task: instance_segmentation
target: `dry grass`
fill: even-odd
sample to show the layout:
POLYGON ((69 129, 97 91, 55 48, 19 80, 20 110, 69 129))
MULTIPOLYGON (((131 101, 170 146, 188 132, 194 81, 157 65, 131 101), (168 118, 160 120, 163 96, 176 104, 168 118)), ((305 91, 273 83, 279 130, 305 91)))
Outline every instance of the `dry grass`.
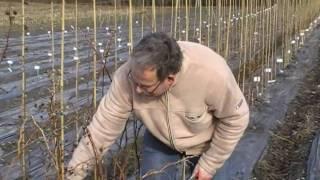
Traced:
MULTIPOLYGON (((31 32, 35 33, 39 32, 46 33, 47 30, 50 29, 51 23, 51 6, 49 2, 48 4, 42 3, 30 3, 25 6, 25 20, 26 24, 25 26, 26 32, 31 32)), ((10 21, 8 17, 4 14, 10 11, 15 12, 13 23, 13 34, 19 34, 22 20, 21 13, 21 3, 13 2, 0 2, 0 12, 3 13, 0 17, 0 34, 2 38, 9 27, 10 21)), ((87 27, 85 26, 93 27, 93 7, 91 3, 86 4, 78 4, 78 15, 79 27, 87 27)), ((96 8, 97 24, 100 25, 107 23, 111 23, 113 21, 114 11, 114 7, 110 6, 102 5, 97 5, 96 8)), ((75 23, 75 4, 66 4, 65 11, 65 21, 68 26, 66 26, 66 29, 72 29, 71 25, 75 23)), ((53 21, 56 30, 59 30, 61 26, 61 4, 54 4, 53 21)), ((128 7, 117 7, 117 16, 118 20, 122 20, 127 16, 128 12, 128 7)), ((133 13, 141 13, 141 11, 137 8, 133 13)))
MULTIPOLYGON (((25 7, 26 20, 31 24, 50 24, 50 14, 51 8, 50 4, 40 3, 30 3, 27 5, 25 7)), ((21 17, 21 3, 11 2, 0 2, 0 12, 4 13, 11 8, 17 12, 16 20, 15 22, 19 25, 21 17)), ((79 19, 84 19, 89 18, 93 19, 93 8, 91 4, 78 4, 79 12, 79 19)), ((97 5, 97 16, 111 16, 114 12, 113 7, 107 6, 97 5)), ((74 4, 66 4, 65 11, 66 9, 65 18, 66 21, 73 21, 75 17, 75 11, 74 4)), ((54 4, 54 12, 55 22, 60 21, 61 13, 61 4, 54 4)), ((8 23, 8 18, 2 15, 0 18, 0 26, 6 26, 8 23)), ((123 7, 118 9, 118 15, 123 15, 127 13, 127 7, 123 7)))

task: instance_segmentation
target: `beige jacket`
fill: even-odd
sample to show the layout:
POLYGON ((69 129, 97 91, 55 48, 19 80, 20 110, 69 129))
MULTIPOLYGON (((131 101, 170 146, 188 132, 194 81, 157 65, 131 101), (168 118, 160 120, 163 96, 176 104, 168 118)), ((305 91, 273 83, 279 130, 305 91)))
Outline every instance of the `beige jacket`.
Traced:
MULTIPOLYGON (((124 126, 131 112, 135 113, 154 136, 164 143, 181 152, 191 155, 202 154, 199 160, 199 165, 211 174, 215 174, 217 169, 221 167, 225 161, 231 154, 246 128, 249 120, 249 109, 244 97, 231 71, 223 58, 207 47, 196 43, 186 42, 178 42, 183 53, 183 63, 181 71, 177 75, 177 83, 166 93, 160 97, 147 97, 136 93, 133 86, 127 77, 129 69, 128 63, 123 64, 116 72, 112 84, 106 96, 102 98, 99 106, 88 129, 97 150, 97 154, 104 153, 113 144, 124 128, 124 126)), ((94 155, 88 137, 84 137, 76 149, 68 166, 70 168, 75 168, 74 172, 83 175, 86 174, 80 170, 87 166, 91 167, 86 163, 93 163, 94 155)))

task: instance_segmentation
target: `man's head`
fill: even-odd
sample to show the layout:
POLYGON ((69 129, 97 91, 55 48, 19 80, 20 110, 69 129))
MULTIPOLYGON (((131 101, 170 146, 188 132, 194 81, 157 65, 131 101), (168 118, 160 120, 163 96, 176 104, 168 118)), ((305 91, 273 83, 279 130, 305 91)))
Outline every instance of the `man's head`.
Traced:
POLYGON ((175 83, 176 79, 176 74, 180 71, 182 64, 182 54, 179 46, 175 40, 164 33, 151 33, 153 34, 146 35, 133 49, 130 62, 130 72, 128 76, 130 80, 134 83, 137 93, 142 93, 146 95, 153 96, 158 96, 162 94, 166 91, 175 83))

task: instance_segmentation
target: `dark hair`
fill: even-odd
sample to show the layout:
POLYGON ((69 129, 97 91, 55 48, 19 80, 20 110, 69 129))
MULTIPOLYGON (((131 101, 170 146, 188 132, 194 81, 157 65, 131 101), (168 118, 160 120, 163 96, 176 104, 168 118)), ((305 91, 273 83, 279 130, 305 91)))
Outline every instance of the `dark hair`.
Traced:
POLYGON ((176 40, 161 32, 152 33, 147 35, 143 37, 140 41, 133 49, 131 57, 134 62, 135 63, 143 67, 148 66, 154 66, 157 71, 157 76, 160 81, 162 81, 170 74, 175 74, 179 72, 181 68, 182 64, 182 53, 178 44, 176 40))

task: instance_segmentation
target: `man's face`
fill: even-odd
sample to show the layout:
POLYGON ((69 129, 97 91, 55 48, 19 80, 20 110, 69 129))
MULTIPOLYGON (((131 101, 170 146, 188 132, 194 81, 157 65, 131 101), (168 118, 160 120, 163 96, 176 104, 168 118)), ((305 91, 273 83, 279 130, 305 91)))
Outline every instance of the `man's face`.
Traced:
POLYGON ((135 87, 135 89, 138 94, 142 94, 148 96, 159 96, 166 92, 172 85, 175 80, 175 76, 174 75, 170 75, 162 81, 159 81, 157 77, 157 73, 156 69, 152 67, 148 67, 142 68, 132 63, 131 65, 131 69, 128 75, 129 80, 132 82, 135 87))

